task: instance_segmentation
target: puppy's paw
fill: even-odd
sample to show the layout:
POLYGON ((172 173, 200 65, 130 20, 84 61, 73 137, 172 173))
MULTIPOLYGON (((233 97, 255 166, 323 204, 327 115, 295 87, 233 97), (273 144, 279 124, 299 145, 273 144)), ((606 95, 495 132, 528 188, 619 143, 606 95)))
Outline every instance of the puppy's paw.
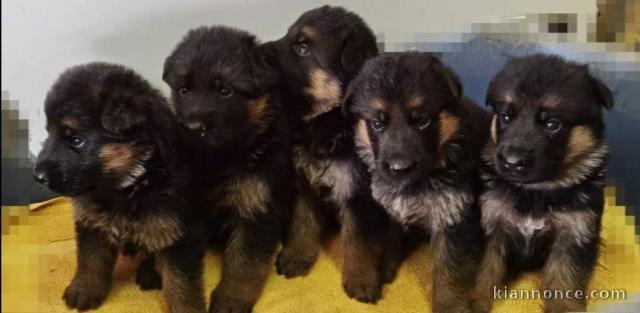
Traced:
POLYGON ((74 278, 70 284, 66 289, 62 297, 68 307, 72 309, 77 309, 80 311, 84 311, 96 308, 101 305, 106 298, 109 290, 109 284, 100 282, 94 279, 78 278, 74 278))
POLYGON ((219 287, 212 292, 210 304, 208 312, 211 313, 252 313, 253 303, 244 299, 243 299, 241 295, 234 296, 230 296, 227 292, 221 291, 219 287))
POLYGON ((276 268, 277 274, 285 276, 287 278, 292 278, 307 275, 312 267, 316 260, 316 255, 302 255, 302 254, 293 252, 285 248, 278 255, 276 261, 276 268))
POLYGON ((377 275, 346 275, 343 279, 343 287, 347 295, 351 298, 364 303, 376 303, 381 298, 382 290, 382 285, 377 275))
POLYGON ((151 290, 157 290, 162 289, 162 276, 158 273, 154 267, 147 266, 143 266, 142 263, 138 268, 136 272, 135 282, 139 287, 142 291, 151 290))

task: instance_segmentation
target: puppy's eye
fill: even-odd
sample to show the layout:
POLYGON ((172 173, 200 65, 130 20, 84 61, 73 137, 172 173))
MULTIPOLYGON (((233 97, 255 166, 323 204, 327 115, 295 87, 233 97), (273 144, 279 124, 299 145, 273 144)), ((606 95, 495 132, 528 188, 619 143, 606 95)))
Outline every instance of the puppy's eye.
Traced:
POLYGON ((371 128, 377 131, 381 131, 384 127, 384 123, 381 121, 377 119, 374 119, 370 121, 371 128))
POLYGON ((295 52, 300 56, 305 57, 309 55, 311 53, 309 45, 306 43, 302 42, 302 43, 295 44, 294 47, 295 52))
POLYGON ((544 128, 549 131, 554 132, 558 131, 561 127, 561 123, 558 120, 554 119, 550 119, 546 121, 544 125, 544 128))
POLYGON ((498 118, 501 123, 505 125, 509 124, 512 120, 512 118, 510 114, 508 113, 500 113, 499 115, 498 113, 498 118))
POLYGON ((219 88, 218 93, 221 98, 227 98, 231 97, 234 93, 233 89, 228 86, 224 85, 219 88))
POLYGON ((427 117, 423 118, 421 118, 418 122, 418 129, 423 130, 427 129, 428 127, 431 123, 431 119, 427 117))
POLYGON ((180 95, 184 95, 182 96, 189 94, 189 92, 190 92, 188 88, 180 88, 178 91, 180 95))
POLYGON ((80 148, 84 146, 85 142, 86 141, 82 138, 76 135, 72 135, 67 138, 67 144, 72 147, 75 148, 80 148))

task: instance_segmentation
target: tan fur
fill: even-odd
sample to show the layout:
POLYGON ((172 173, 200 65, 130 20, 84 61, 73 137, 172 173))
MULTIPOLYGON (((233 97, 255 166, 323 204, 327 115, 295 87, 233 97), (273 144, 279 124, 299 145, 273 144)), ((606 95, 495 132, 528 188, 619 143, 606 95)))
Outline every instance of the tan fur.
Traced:
POLYGON ((295 276, 305 274, 309 268, 301 269, 301 267, 310 266, 315 262, 321 245, 322 225, 322 221, 315 210, 317 209, 314 205, 313 195, 308 192, 303 192, 296 197, 293 215, 290 222, 290 226, 287 238, 278 257, 278 265, 285 274, 295 276))
POLYGON ((593 149, 596 143, 591 130, 584 126, 575 126, 571 131, 564 160, 564 164, 569 164, 577 160, 586 154, 593 149))
POLYGON ((246 175, 231 178, 226 184, 225 188, 220 188, 216 198, 219 199, 219 206, 226 207, 236 210, 235 213, 244 218, 253 219, 258 214, 266 213, 268 203, 271 197, 271 192, 269 186, 261 179, 253 175, 246 175))
POLYGON ((375 244, 369 242, 369 244, 365 243, 366 238, 361 238, 357 228, 356 222, 350 213, 344 212, 342 220, 341 237, 343 244, 343 259, 342 278, 343 284, 348 294, 352 295, 361 293, 361 288, 378 287, 381 283, 378 270, 380 266, 379 262, 383 251, 382 243, 379 242, 375 244))
POLYGON ((99 211, 97 206, 94 202, 87 198, 81 197, 76 197, 72 199, 73 205, 74 220, 88 228, 98 229, 104 232, 111 243, 115 245, 120 245, 128 241, 132 242, 142 247, 151 252, 159 251, 170 246, 183 236, 184 232, 183 226, 178 217, 168 213, 159 212, 135 219, 125 215, 111 214, 107 211, 99 211))
POLYGON ((474 308, 480 312, 488 312, 493 298, 493 287, 502 288, 503 284, 503 280, 507 272, 505 242, 504 244, 502 234, 494 234, 488 238, 486 245, 484 254, 476 280, 476 285, 473 292, 474 304, 474 308))
POLYGON ((415 96, 411 97, 407 103, 407 107, 411 109, 414 109, 420 106, 423 102, 424 97, 421 95, 413 95, 415 96))
POLYGON ((319 68, 310 70, 309 77, 310 86, 306 88, 306 92, 313 97, 315 101, 312 106, 311 112, 304 116, 303 120, 307 122, 319 115, 326 112, 330 111, 332 108, 340 106, 342 91, 339 80, 327 72, 319 68))
POLYGON ((373 102, 373 106, 375 110, 383 112, 386 108, 386 104, 383 100, 379 98, 375 98, 372 102, 373 102))
POLYGON ((175 69, 175 74, 178 76, 183 76, 187 74, 187 72, 186 68, 178 66, 175 69))
POLYGON ((109 144, 105 144, 101 149, 100 154, 101 160, 102 158, 103 169, 108 172, 126 172, 135 162, 135 151, 133 143, 111 143, 109 144))
POLYGON ((364 119, 360 119, 357 124, 356 128, 355 135, 357 139, 362 146, 362 148, 364 148, 368 150, 373 151, 372 143, 371 143, 367 127, 367 123, 364 119))
POLYGON ((205 305, 203 297, 203 287, 201 282, 190 282, 189 278, 182 272, 175 267, 169 260, 166 252, 158 253, 158 267, 162 276, 162 291, 169 309, 170 313, 200 313, 205 311, 205 305))
MULTIPOLYGON (((550 290, 581 290, 587 286, 581 286, 578 280, 576 270, 576 266, 573 262, 569 253, 567 253, 567 244, 560 240, 556 240, 547 259, 543 269, 543 288, 550 290)), ((546 299, 544 305, 545 312, 561 313, 562 312, 581 312, 586 310, 586 300, 572 299, 568 299, 546 299)))
POLYGON ((460 128, 460 122, 458 118, 450 114, 443 110, 439 115, 440 123, 440 135, 439 146, 441 147, 449 141, 460 128))
MULTIPOLYGON (((433 233, 432 242, 433 255, 434 257, 432 265, 432 302, 433 312, 458 312, 456 313, 468 312, 469 306, 467 302, 470 297, 470 286, 464 286, 461 278, 465 276, 472 277, 466 268, 454 268, 449 264, 451 263, 450 256, 450 242, 447 242, 446 237, 443 232, 433 233)), ((467 283, 473 285, 472 280, 467 283)))
POLYGON ((301 32, 305 37, 311 39, 315 39, 318 35, 318 31, 314 28, 306 25, 302 27, 301 32))
POLYGON ((541 99, 540 103, 540 107, 549 110, 554 108, 560 103, 562 99, 559 97, 555 95, 546 95, 541 99))
POLYGON ((268 96, 263 96, 259 98, 248 102, 247 106, 248 120, 264 129, 267 125, 266 120, 266 113, 268 109, 268 96))
POLYGON ((494 144, 497 143, 497 115, 494 115, 492 118, 490 129, 490 134, 492 141, 494 144))
POLYGON ((64 117, 63 119, 62 117, 61 123, 62 125, 67 127, 70 128, 75 128, 76 124, 75 120, 74 120, 70 117, 64 117))

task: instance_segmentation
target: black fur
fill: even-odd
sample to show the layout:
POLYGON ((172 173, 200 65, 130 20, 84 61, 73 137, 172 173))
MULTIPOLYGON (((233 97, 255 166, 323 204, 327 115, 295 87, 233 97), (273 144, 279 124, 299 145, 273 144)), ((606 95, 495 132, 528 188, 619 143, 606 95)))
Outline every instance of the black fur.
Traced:
POLYGON ((358 72, 366 59, 375 56, 378 52, 374 34, 359 16, 340 7, 323 6, 303 13, 293 24, 283 38, 264 45, 271 55, 267 58, 279 67, 281 75, 279 87, 283 92, 288 121, 296 134, 294 148, 294 163, 298 171, 300 197, 298 203, 308 201, 312 209, 298 206, 289 235, 277 263, 279 273, 289 277, 305 274, 317 256, 320 235, 326 213, 337 213, 342 225, 344 251, 343 276, 343 285, 348 296, 363 302, 375 302, 380 298, 382 284, 392 280, 401 255, 399 244, 395 242, 399 228, 392 224, 385 212, 372 198, 366 166, 358 159, 353 142, 353 118, 341 111, 340 106, 345 89, 358 72))
POLYGON ((142 78, 132 71, 122 66, 104 63, 91 63, 70 68, 60 76, 49 92, 45 103, 48 137, 38 158, 34 171, 35 178, 55 192, 73 198, 77 240, 77 268, 75 276, 63 296, 68 306, 82 311, 98 307, 106 297, 111 283, 111 273, 118 253, 142 253, 150 256, 139 269, 137 279, 143 289, 159 288, 162 278, 153 267, 155 254, 166 267, 163 271, 164 280, 170 285, 181 284, 180 301, 168 296, 167 301, 172 312, 196 312, 204 310, 201 281, 203 249, 202 229, 197 210, 189 206, 184 196, 187 172, 175 123, 165 99, 142 78), (173 256, 182 255, 187 249, 191 258, 177 258, 173 256))
MULTIPOLYGON (((543 268, 543 289, 584 290, 597 261, 600 226, 604 201, 603 190, 607 154, 604 139, 603 107, 610 109, 613 104, 611 93, 605 85, 590 75, 586 66, 566 61, 557 56, 533 55, 510 60, 493 79, 488 90, 487 102, 493 109, 494 119, 493 138, 483 154, 486 164, 483 176, 485 190, 481 198, 484 229, 493 245, 507 251, 503 258, 507 277, 486 271, 479 279, 477 289, 479 299, 477 307, 481 310, 488 309, 490 302, 489 294, 492 283, 500 286, 509 277, 521 270, 543 268), (481 278, 493 276, 491 280, 481 278)), ((545 300, 545 312, 566 312, 586 309, 584 300, 565 300, 545 300)), ((496 256, 496 248, 487 250, 485 258, 496 256)))
POLYGON ((479 163, 479 153, 488 125, 488 115, 480 108, 463 98, 461 86, 456 76, 436 58, 428 53, 410 52, 378 56, 366 62, 361 72, 350 86, 344 104, 357 118, 356 139, 359 154, 371 170, 373 195, 399 223, 422 228, 430 235, 434 251, 433 278, 433 312, 464 312, 468 311, 474 275, 483 245, 483 238, 480 227, 480 216, 475 199, 479 191, 479 179, 476 169, 479 163))
POLYGON ((226 247, 222 280, 211 294, 210 312, 241 312, 250 311, 258 297, 265 282, 272 257, 281 239, 284 220, 290 213, 292 186, 288 185, 293 176, 287 126, 281 115, 281 103, 278 93, 272 91, 278 72, 264 62, 264 55, 254 36, 244 31, 220 26, 192 29, 166 60, 163 77, 170 86, 178 120, 182 127, 185 140, 189 142, 193 153, 192 162, 196 165, 191 186, 194 198, 200 197, 212 216, 209 227, 213 230, 230 236, 226 242, 226 247))

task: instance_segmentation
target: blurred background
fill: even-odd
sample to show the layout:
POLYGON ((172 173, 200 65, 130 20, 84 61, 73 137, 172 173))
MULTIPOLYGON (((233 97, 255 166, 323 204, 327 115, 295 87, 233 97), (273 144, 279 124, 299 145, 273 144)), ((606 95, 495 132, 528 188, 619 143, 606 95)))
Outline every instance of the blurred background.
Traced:
POLYGON ((153 0, 131 1, 68 0, 46 1, 15 1, 2 1, 2 205, 22 205, 47 199, 54 196, 36 185, 31 178, 31 161, 41 148, 42 141, 46 138, 45 117, 42 108, 46 92, 61 71, 72 65, 98 60, 125 64, 140 73, 167 94, 168 89, 161 79, 163 62, 179 39, 190 29, 201 25, 224 24, 244 29, 254 33, 263 41, 278 39, 303 11, 326 4, 343 6, 361 15, 377 35, 380 47, 385 51, 418 50, 436 52, 461 76, 466 95, 480 103, 484 103, 484 93, 491 78, 509 58, 539 52, 559 54, 568 58, 590 64, 594 72, 610 86, 615 96, 615 109, 605 114, 608 125, 608 138, 612 151, 609 174, 609 184, 615 187, 619 204, 627 206, 628 214, 638 216, 640 204, 640 165, 637 148, 640 140, 640 0, 496 0, 474 1, 453 0, 441 1, 339 1, 249 0, 179 1, 153 0))

